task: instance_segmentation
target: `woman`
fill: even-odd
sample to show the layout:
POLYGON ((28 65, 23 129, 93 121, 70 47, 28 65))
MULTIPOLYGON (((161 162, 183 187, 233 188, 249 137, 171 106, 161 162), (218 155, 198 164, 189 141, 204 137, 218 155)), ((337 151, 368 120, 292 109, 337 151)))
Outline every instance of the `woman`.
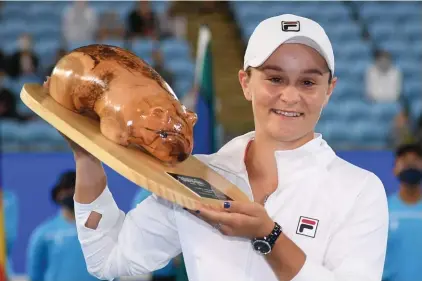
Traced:
POLYGON ((382 183, 375 175, 338 158, 322 137, 314 132, 317 122, 335 87, 333 51, 329 39, 320 25, 308 19, 292 15, 282 15, 262 21, 251 36, 245 55, 244 67, 239 73, 239 80, 246 99, 252 102, 256 130, 230 141, 215 154, 196 156, 243 190, 251 199, 250 203, 224 202, 222 211, 213 211, 198 205, 198 210, 186 210, 154 195, 149 197, 126 215, 119 210, 107 186, 107 180, 100 162, 72 142, 77 171, 76 190, 74 200, 79 239, 83 248, 89 272, 101 279, 111 279, 119 276, 144 274, 162 267, 182 251, 190 280, 266 280, 323 281, 342 280, 380 280, 384 262, 388 223, 387 201, 382 183))

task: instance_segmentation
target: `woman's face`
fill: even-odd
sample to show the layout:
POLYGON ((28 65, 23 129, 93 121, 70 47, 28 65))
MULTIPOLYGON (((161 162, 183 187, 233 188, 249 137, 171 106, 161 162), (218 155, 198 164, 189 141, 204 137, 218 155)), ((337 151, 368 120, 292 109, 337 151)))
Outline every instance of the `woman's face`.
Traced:
POLYGON ((325 60, 318 52, 307 46, 300 44, 283 44, 272 54, 262 66, 251 69, 250 75, 243 70, 239 71, 239 79, 246 99, 252 102, 256 133, 263 133, 280 142, 293 142, 308 137, 312 139, 315 127, 323 108, 326 104, 334 88, 336 79, 329 83, 329 70, 325 60))

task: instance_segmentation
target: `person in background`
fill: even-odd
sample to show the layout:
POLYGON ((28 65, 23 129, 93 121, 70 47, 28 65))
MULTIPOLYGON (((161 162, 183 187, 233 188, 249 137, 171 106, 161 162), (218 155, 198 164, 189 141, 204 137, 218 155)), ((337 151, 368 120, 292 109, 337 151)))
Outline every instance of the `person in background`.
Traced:
POLYGON ((416 144, 406 144, 397 148, 395 155, 394 175, 399 179, 399 188, 397 192, 390 195, 388 199, 390 216, 389 231, 385 264, 382 281, 417 281, 422 280, 422 276, 420 273, 420 268, 422 257, 422 192, 421 188, 422 176, 422 148, 416 144))
POLYGON ((138 1, 134 9, 130 13, 127 18, 128 32, 129 38, 143 37, 158 38, 159 36, 159 32, 158 28, 159 24, 157 17, 152 9, 151 9, 149 1, 138 1))
MULTIPOLYGON (((151 281, 188 281, 187 275, 184 263, 183 256, 179 255, 172 260, 163 268, 152 273, 152 277, 151 281)), ((145 189, 141 188, 135 195, 132 202, 131 207, 133 210, 140 203, 149 197, 152 193, 145 189)))
POLYGON ((402 102, 402 109, 397 115, 394 120, 393 128, 391 136, 392 147, 396 148, 401 145, 407 143, 411 143, 415 141, 415 138, 410 118, 410 109, 407 101, 402 102))
POLYGON ((19 49, 9 57, 6 63, 6 71, 8 75, 14 78, 21 76, 32 75, 36 75, 39 63, 39 59, 32 49, 32 38, 28 33, 24 33, 19 37, 18 41, 19 49))
POLYGON ((402 90, 402 74, 397 67, 393 66, 392 59, 390 53, 378 49, 375 53, 375 59, 374 64, 367 69, 366 76, 366 94, 369 99, 376 102, 394 102, 399 100, 402 90))
POLYGON ((162 53, 159 48, 155 48, 152 52, 152 64, 154 68, 171 87, 175 86, 173 85, 173 81, 174 83, 173 74, 169 71, 167 70, 164 64, 164 61, 162 53))
POLYGON ((0 119, 7 119, 17 121, 26 121, 32 119, 35 115, 24 115, 18 112, 17 107, 17 97, 12 93, 10 89, 6 88, 3 82, 5 78, 6 74, 1 64, 0 65, 0 119))
POLYGON ((98 28, 98 22, 97 15, 94 9, 93 9, 87 5, 86 1, 79 0, 73 2, 73 4, 65 9, 63 15, 62 23, 63 35, 67 44, 78 42, 90 41, 94 41, 95 39, 98 28))
POLYGON ((97 34, 97 40, 102 41, 102 40, 113 39, 123 39, 125 34, 125 30, 124 26, 119 17, 115 12, 111 11, 106 11, 100 15, 99 24, 99 28, 97 34))
POLYGON ((0 197, 4 206, 0 206, 4 211, 5 234, 6 240, 6 258, 7 256, 6 265, 6 275, 9 279, 13 278, 14 273, 11 255, 13 250, 14 245, 16 240, 18 231, 19 203, 17 195, 13 191, 1 188, 0 189, 0 197))
POLYGON ((76 174, 73 170, 62 173, 59 178, 51 193, 52 200, 60 206, 60 210, 54 217, 50 218, 37 227, 31 235, 27 255, 27 272, 29 281, 60 281, 99 281, 88 273, 81 247, 78 241, 74 213, 74 203, 73 198, 76 178, 76 174))

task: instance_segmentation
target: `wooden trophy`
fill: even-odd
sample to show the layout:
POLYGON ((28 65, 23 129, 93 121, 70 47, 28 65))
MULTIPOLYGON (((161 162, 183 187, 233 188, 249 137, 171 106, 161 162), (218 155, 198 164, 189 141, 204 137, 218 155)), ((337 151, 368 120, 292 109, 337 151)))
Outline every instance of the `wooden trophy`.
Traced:
POLYGON ((50 124, 111 168, 139 186, 148 190, 165 199, 194 210, 198 202, 219 208, 224 200, 250 201, 248 197, 236 186, 190 154, 193 148, 193 127, 196 121, 196 114, 188 110, 180 103, 172 90, 154 69, 134 54, 118 47, 103 45, 91 45, 76 49, 63 57, 56 65, 50 77, 44 85, 34 84, 24 84, 21 93, 21 98, 25 105, 50 124))

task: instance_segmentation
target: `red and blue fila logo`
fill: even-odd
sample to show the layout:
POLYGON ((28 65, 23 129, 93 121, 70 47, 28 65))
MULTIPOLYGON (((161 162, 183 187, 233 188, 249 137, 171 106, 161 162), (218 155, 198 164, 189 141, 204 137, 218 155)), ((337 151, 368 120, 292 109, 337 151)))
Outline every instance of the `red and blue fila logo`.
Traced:
POLYGON ((319 220, 301 216, 299 220, 299 221, 296 233, 302 235, 314 238, 315 237, 319 221, 319 220))
POLYGON ((299 32, 300 30, 300 22, 298 21, 282 21, 281 23, 282 31, 287 32, 299 32))

